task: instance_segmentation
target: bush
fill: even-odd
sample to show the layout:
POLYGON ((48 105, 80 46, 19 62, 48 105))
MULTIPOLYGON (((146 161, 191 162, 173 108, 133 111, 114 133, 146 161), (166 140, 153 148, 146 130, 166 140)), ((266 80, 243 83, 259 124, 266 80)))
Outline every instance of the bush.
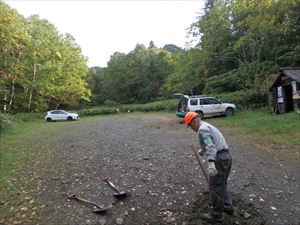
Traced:
POLYGON ((18 122, 18 123, 22 122, 38 120, 44 119, 45 114, 41 113, 18 113, 10 116, 13 122, 18 122))
POLYGON ((100 115, 111 114, 115 114, 117 112, 117 108, 113 107, 99 107, 95 108, 92 108, 79 110, 78 112, 80 116, 87 116, 100 115))
POLYGON ((121 112, 136 111, 146 112, 155 111, 167 111, 176 110, 178 104, 178 100, 174 99, 170 100, 167 100, 156 102, 144 104, 136 104, 126 105, 122 105, 119 107, 121 112))
POLYGON ((79 110, 78 112, 80 116, 88 116, 97 115, 110 114, 114 114, 118 112, 134 112, 134 111, 138 112, 165 111, 169 111, 176 110, 178 102, 178 100, 174 99, 170 100, 165 100, 151 103, 143 104, 136 104, 120 105, 116 107, 98 107, 79 110))
POLYGON ((11 122, 8 115, 2 114, 0 114, 0 133, 8 126, 12 123, 11 122))
POLYGON ((206 93, 221 93, 228 92, 226 93, 234 92, 241 89, 244 86, 245 80, 241 74, 239 74, 237 70, 233 70, 227 73, 211 77, 206 80, 205 86, 203 92, 206 93))
POLYGON ((115 101, 111 100, 107 100, 103 103, 107 106, 110 107, 115 107, 119 105, 119 103, 115 101))
POLYGON ((242 91, 231 92, 233 93, 217 94, 213 95, 218 98, 224 102, 233 103, 240 109, 251 109, 268 107, 268 94, 266 93, 262 93, 252 90, 240 90, 242 91))

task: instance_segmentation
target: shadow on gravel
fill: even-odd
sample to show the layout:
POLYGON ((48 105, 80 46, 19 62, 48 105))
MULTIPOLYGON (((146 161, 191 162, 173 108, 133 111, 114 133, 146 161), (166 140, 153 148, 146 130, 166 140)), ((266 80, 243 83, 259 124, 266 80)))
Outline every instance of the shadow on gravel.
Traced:
MULTIPOLYGON (((224 221, 217 223, 213 223, 217 225, 264 225, 267 223, 263 217, 259 212, 254 206, 254 205, 250 203, 246 203, 240 196, 232 194, 233 204, 235 208, 235 212, 233 216, 224 215, 224 221)), ((205 195, 198 195, 198 197, 191 207, 187 208, 185 213, 186 217, 183 221, 186 221, 188 225, 205 225, 212 224, 204 221, 200 219, 200 214, 209 212, 209 194, 205 195)))

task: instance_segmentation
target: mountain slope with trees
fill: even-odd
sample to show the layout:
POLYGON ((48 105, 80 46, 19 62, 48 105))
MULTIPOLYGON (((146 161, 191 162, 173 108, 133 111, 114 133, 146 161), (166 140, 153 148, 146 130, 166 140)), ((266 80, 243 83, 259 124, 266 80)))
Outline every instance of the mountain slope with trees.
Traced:
POLYGON ((81 54, 81 50, 72 35, 59 33, 53 24, 35 15, 28 18, 22 17, 17 11, 0 1, 0 39, 0 108, 1 112, 42 111, 54 108, 70 108, 101 105, 107 103, 146 103, 170 98, 174 92, 181 92, 187 94, 205 94, 221 96, 223 100, 232 101, 239 104, 244 100, 244 105, 250 107, 249 103, 255 102, 254 106, 266 106, 268 101, 268 89, 273 77, 280 67, 300 66, 300 0, 242 0, 238 1, 230 0, 207 0, 204 9, 199 9, 202 13, 190 27, 188 34, 198 41, 195 47, 188 49, 183 49, 173 44, 167 44, 161 48, 151 41, 148 47, 138 43, 133 50, 126 54, 117 51, 111 56, 106 68, 94 67, 88 69, 86 57, 81 54))

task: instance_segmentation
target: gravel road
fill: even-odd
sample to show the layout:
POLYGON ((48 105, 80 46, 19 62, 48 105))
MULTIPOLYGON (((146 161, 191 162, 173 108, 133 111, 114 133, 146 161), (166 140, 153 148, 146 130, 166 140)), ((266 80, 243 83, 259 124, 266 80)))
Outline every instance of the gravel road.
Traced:
MULTIPOLYGON (((113 225, 117 224, 132 225, 148 225, 174 224, 180 225, 207 224, 199 219, 199 214, 207 211, 208 196, 198 193, 207 185, 190 146, 199 144, 196 133, 189 129, 172 114, 147 114, 130 113, 121 115, 89 118, 80 121, 48 123, 42 126, 46 127, 34 137, 22 141, 33 160, 11 181, 12 185, 22 182, 24 186, 16 195, 7 218, 0 218, 0 224, 40 224, 44 225, 61 224, 88 224, 113 225), (80 197, 91 200, 104 206, 114 204, 105 215, 92 213, 93 207, 66 197, 71 192, 80 197), (114 192, 102 179, 108 176, 118 188, 131 193, 129 197, 119 200, 112 196, 114 192)), ((299 150, 282 148, 277 146, 267 146, 257 143, 252 145, 243 143, 238 137, 227 136, 226 127, 221 127, 232 151, 233 159, 233 166, 229 181, 229 187, 236 209, 236 214, 232 217, 226 215, 223 224, 248 225, 300 225, 299 158, 299 150), (295 159, 280 156, 288 151, 295 155, 295 159)), ((221 120, 225 118, 215 118, 221 120)))

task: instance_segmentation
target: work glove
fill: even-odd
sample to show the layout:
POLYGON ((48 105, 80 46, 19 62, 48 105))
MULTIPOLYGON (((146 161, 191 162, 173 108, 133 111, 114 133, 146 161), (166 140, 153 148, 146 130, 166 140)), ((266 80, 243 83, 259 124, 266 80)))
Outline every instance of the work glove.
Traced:
POLYGON ((218 174, 218 172, 215 166, 215 162, 208 162, 208 172, 209 176, 214 176, 218 174))
POLYGON ((198 152, 201 156, 204 156, 204 151, 201 149, 199 149, 198 152))

